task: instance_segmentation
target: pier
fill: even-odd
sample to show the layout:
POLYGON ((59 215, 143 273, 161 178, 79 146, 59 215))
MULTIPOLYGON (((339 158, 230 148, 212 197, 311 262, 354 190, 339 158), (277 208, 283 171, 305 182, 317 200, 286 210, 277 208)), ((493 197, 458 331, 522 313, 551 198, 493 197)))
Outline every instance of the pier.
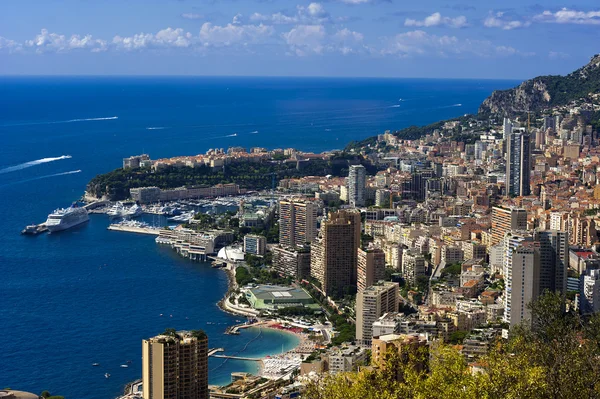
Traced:
POLYGON ((158 236, 160 232, 160 228, 144 227, 131 226, 123 225, 112 224, 106 229, 110 230, 117 231, 134 233, 158 236))
POLYGON ((218 354, 220 352, 224 352, 224 348, 213 348, 208 350, 208 356, 211 357, 237 360, 252 361, 260 361, 263 359, 259 358, 243 357, 238 356, 218 354))
POLYGON ((219 358, 230 359, 235 360, 252 361, 256 361, 258 362, 263 360, 261 358, 241 357, 237 356, 221 355, 214 354, 212 357, 219 358))
POLYGON ((210 350, 209 348, 208 355, 209 357, 213 356, 217 353, 220 352, 224 352, 224 348, 211 348, 210 350))

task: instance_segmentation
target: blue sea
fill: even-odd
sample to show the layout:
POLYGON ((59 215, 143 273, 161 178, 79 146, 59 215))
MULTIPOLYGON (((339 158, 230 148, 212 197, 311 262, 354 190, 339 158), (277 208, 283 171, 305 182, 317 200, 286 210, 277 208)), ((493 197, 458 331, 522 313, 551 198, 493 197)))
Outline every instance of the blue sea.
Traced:
MULTIPOLYGON (((122 158, 145 152, 156 158, 203 153, 210 148, 245 147, 294 148, 317 152, 344 147, 350 140, 359 140, 385 131, 476 112, 479 103, 494 90, 512 87, 517 81, 285 78, 192 78, 0 77, 0 386, 38 393, 45 389, 70 399, 109 399, 118 396, 126 383, 141 376, 141 340, 160 333, 166 328, 207 330, 210 347, 224 347, 227 353, 239 352, 254 337, 259 336, 242 352, 244 356, 264 356, 292 348, 297 342, 293 336, 271 331, 249 330, 236 337, 224 335, 225 328, 241 319, 221 312, 216 305, 227 289, 225 272, 179 258, 168 249, 155 244, 153 238, 105 230, 109 222, 103 215, 93 215, 89 224, 58 234, 29 237, 18 234, 26 224, 43 222, 49 212, 82 196, 86 183, 94 176, 121 166, 122 158), (119 366, 131 360, 129 369, 119 366)), ((210 359, 210 384, 227 384, 233 371, 255 371, 253 363, 210 359)))

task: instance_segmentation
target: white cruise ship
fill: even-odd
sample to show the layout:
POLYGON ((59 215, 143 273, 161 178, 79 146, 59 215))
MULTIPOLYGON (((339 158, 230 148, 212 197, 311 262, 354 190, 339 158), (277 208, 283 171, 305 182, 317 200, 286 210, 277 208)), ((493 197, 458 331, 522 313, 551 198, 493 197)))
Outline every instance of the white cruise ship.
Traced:
POLYGON ((70 207, 65 209, 58 209, 51 213, 46 220, 45 224, 50 232, 65 230, 88 221, 89 217, 87 210, 74 204, 70 207))

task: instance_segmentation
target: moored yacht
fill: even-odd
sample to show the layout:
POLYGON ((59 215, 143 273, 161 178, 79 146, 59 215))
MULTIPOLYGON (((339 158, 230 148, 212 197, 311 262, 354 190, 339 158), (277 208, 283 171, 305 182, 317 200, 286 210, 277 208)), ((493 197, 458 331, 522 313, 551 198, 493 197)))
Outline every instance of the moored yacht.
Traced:
POLYGON ((118 202, 110 208, 107 212, 107 215, 111 218, 119 218, 124 217, 127 211, 125 207, 122 202, 118 202))

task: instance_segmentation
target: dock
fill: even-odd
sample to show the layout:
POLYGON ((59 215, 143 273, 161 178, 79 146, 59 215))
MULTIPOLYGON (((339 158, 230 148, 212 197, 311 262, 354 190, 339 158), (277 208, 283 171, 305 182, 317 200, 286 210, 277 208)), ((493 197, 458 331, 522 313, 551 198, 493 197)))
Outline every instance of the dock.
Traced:
POLYGON ((158 236, 160 232, 159 228, 146 227, 128 226, 124 225, 110 224, 107 229, 109 230, 125 232, 158 236))
POLYGON ((28 235, 37 235, 48 231, 48 229, 44 222, 40 224, 34 225, 30 225, 21 231, 21 234, 28 235))

